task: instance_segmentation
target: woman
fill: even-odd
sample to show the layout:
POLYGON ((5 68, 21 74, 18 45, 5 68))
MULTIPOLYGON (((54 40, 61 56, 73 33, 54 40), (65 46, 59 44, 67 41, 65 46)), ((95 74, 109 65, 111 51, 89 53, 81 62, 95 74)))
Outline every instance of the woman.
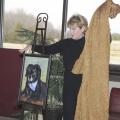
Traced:
MULTIPOLYGON (((69 18, 67 25, 70 30, 70 32, 71 38, 68 38, 55 43, 51 45, 46 45, 44 49, 44 54, 52 54, 61 53, 63 56, 64 68, 65 66, 64 77, 63 94, 63 120, 74 120, 74 118, 76 106, 78 92, 81 85, 82 79, 82 74, 77 74, 79 75, 74 74, 71 72, 74 64, 75 62, 79 57, 83 50, 85 43, 85 33, 87 29, 88 23, 85 17, 81 15, 77 14, 69 18)), ((43 49, 41 45, 37 45, 34 47, 34 51, 37 52, 42 53, 43 49)), ((29 49, 31 49, 33 48, 32 45, 28 45, 27 47, 19 51, 21 52, 21 53, 29 49)))

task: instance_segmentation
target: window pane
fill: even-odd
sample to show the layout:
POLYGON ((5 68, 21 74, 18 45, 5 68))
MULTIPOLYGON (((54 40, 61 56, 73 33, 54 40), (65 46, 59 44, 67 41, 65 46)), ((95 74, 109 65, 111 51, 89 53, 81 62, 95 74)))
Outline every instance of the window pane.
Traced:
MULTIPOLYGON (((97 8, 97 7, 101 5, 104 1, 100 0, 95 0, 89 1, 91 0, 85 0, 80 2, 80 0, 76 0, 76 1, 73 0, 69 0, 68 5, 68 19, 74 14, 78 13, 84 16, 88 19, 88 22, 90 22, 90 20, 93 14, 97 8)), ((120 26, 120 21, 119 23, 120 17, 119 13, 118 16, 116 18, 112 19, 110 19, 110 26, 111 30, 112 38, 113 39, 111 45, 111 54, 110 63, 113 64, 120 64, 120 27, 117 26, 120 26)), ((116 3, 120 3, 120 0, 112 0, 116 3)))
MULTIPOLYGON (((47 13, 48 15, 47 34, 47 43, 50 44, 50 43, 60 39, 61 35, 62 16, 62 11, 63 1, 61 0, 23 0, 5 0, 5 5, 4 30, 4 43, 25 43, 23 44, 30 43, 32 40, 33 42, 33 36, 35 31, 37 15, 40 13, 47 13)), ((4 45, 4 47, 7 47, 5 44, 4 45)))

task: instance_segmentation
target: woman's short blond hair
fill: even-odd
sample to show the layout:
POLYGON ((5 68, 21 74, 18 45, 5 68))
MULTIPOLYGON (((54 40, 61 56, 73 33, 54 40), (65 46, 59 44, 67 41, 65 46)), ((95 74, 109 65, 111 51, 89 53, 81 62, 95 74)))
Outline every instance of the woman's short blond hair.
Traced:
POLYGON ((88 26, 88 22, 86 18, 83 16, 79 14, 73 14, 75 15, 71 16, 67 23, 68 28, 69 27, 75 24, 79 25, 77 26, 79 27, 83 27, 83 26, 87 27, 88 26))

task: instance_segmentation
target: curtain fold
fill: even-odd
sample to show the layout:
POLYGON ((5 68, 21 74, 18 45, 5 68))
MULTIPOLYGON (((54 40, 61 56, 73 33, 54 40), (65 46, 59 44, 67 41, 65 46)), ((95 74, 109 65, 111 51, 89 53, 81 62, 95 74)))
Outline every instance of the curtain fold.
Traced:
POLYGON ((85 46, 83 52, 75 63, 73 67, 72 72, 75 74, 83 73, 83 78, 81 87, 78 96, 77 105, 76 109, 75 120, 108 120, 109 112, 109 68, 110 48, 110 34, 109 21, 109 17, 114 18, 120 11, 120 7, 119 5, 112 2, 112 0, 107 0, 101 5, 96 10, 93 15, 86 34, 86 41, 85 46))

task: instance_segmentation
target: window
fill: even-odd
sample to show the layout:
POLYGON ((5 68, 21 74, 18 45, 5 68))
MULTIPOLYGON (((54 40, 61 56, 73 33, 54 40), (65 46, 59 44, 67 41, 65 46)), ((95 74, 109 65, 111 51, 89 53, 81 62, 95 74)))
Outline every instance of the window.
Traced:
MULTIPOLYGON (((4 43, 29 43, 32 39, 33 41, 33 34, 32 34, 35 30, 36 18, 39 13, 44 12, 48 13, 49 19, 48 17, 47 37, 47 41, 48 43, 55 42, 59 40, 60 40, 61 35, 62 19, 62 15, 63 1, 61 0, 30 0, 32 1, 26 0, 5 0, 5 5, 4 32, 4 43), (25 32, 23 35, 23 31, 25 32)), ((91 2, 92 1, 85 0, 80 3, 79 4, 79 0, 73 1, 75 0, 68 0, 68 9, 67 18, 68 20, 70 16, 76 13, 79 13, 84 15, 88 20, 89 23, 94 12, 99 5, 100 5, 105 1, 97 0, 99 1, 94 0, 91 2)), ((110 54, 111 54, 110 59, 110 63, 113 64, 120 64, 120 27, 118 27, 119 25, 120 15, 119 15, 114 19, 110 19, 110 25, 112 37, 111 49, 110 54)), ((112 0, 116 3, 120 3, 120 0, 112 0)))
MULTIPOLYGON (((75 0, 69 0, 68 3, 68 18, 74 14, 78 13, 84 15, 88 20, 89 23, 90 21, 90 20, 94 12, 97 8, 97 7, 101 5, 104 1, 100 0, 95 1, 97 0, 88 1, 90 0, 85 0, 81 2, 79 0, 73 1, 75 0)), ((110 63, 113 64, 120 64, 120 27, 117 26, 120 26, 119 19, 120 21, 120 15, 118 14, 116 18, 112 19, 110 19, 110 26, 111 30, 112 38, 113 39, 111 44, 110 59, 110 63)), ((120 0, 113 0, 113 2, 118 3, 120 3, 120 0)))
MULTIPOLYGON (((60 39, 61 35, 62 16, 62 11, 63 1, 61 0, 30 0, 32 1, 26 0, 5 0, 5 12, 4 17, 5 15, 4 22, 4 43, 19 43, 25 44, 28 43, 33 40, 33 35, 35 30, 37 15, 40 13, 47 13, 48 15, 47 34, 47 40, 48 44, 52 42, 54 42, 60 39)), ((16 44, 14 47, 16 46, 18 49, 18 47, 16 44)), ((6 47, 8 47, 4 45, 6 44, 3 45, 6 47)))

